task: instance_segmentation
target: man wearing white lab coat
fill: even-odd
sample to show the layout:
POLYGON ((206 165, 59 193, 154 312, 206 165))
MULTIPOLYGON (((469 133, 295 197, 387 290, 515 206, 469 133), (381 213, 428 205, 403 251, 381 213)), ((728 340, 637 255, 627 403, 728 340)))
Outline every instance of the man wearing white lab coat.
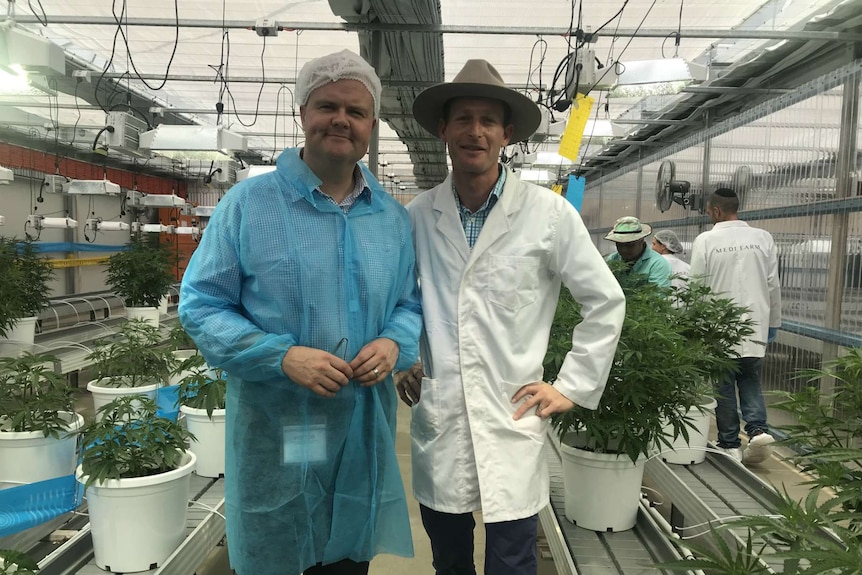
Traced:
POLYGON ((762 462, 768 456, 773 438, 769 433, 766 407, 761 390, 760 371, 767 344, 773 341, 781 324, 781 299, 776 250, 772 236, 765 230, 753 227, 738 219, 739 200, 734 191, 726 188, 719 188, 708 199, 706 211, 715 224, 712 230, 700 234, 693 243, 690 274, 694 278, 700 278, 715 292, 750 310, 746 317, 753 319, 754 333, 737 346, 739 372, 730 374, 717 385, 717 398, 716 419, 718 430, 718 447, 731 457, 746 464, 762 462), (740 454, 740 420, 737 405, 737 391, 749 442, 744 452, 740 454))
POLYGON ((596 408, 602 395, 621 329, 625 308, 623 292, 593 244, 577 212, 561 195, 525 182, 498 161, 501 146, 530 137, 540 122, 538 107, 526 97, 506 87, 496 70, 484 60, 469 60, 453 82, 431 87, 416 97, 413 114, 422 126, 446 142, 452 162, 452 173, 442 184, 418 196, 409 205, 423 306, 424 329, 420 346, 421 363, 398 381, 402 399, 413 407, 411 427, 414 495, 421 504, 423 523, 430 537, 437 574, 473 575, 473 512, 481 511, 486 531, 485 573, 496 575, 535 575, 537 567, 535 549, 538 511, 549 503, 549 476, 544 452, 550 415, 578 406, 596 408), (542 381, 543 361, 561 285, 565 285, 582 305, 583 320, 573 332, 573 345, 553 386, 542 381))

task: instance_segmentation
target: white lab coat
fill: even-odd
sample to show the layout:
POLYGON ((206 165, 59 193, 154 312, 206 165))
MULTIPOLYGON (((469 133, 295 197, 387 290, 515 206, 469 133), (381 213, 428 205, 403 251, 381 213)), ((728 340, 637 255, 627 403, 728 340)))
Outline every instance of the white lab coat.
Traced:
POLYGON ((693 243, 690 274, 692 278, 699 278, 715 292, 733 299, 737 304, 747 307, 752 311, 744 317, 750 317, 754 322, 754 333, 734 349, 742 357, 764 357, 769 327, 781 327, 781 299, 777 255, 773 238, 767 231, 750 226, 740 219, 716 223, 712 230, 700 234, 693 243))
POLYGON ((518 406, 510 400, 523 385, 542 380, 542 364, 562 281, 583 305, 584 320, 573 333, 573 349, 565 360, 555 387, 577 404, 595 409, 603 392, 622 325, 625 307, 623 292, 593 244, 576 210, 562 197, 544 188, 522 182, 510 171, 499 203, 493 208, 472 251, 468 246, 452 191, 451 175, 444 183, 420 195, 408 205, 413 230, 423 307, 424 327, 420 350, 426 375, 421 388, 421 399, 413 409, 411 427, 414 496, 425 506, 448 514, 482 510, 485 523, 522 519, 534 515, 549 501, 549 479, 544 451, 548 422, 530 412, 516 422, 512 417, 518 406))
POLYGON ((670 283, 671 287, 679 289, 684 289, 687 284, 687 280, 690 274, 690 265, 675 254, 671 253, 661 254, 669 262, 671 269, 671 277, 673 278, 670 283))

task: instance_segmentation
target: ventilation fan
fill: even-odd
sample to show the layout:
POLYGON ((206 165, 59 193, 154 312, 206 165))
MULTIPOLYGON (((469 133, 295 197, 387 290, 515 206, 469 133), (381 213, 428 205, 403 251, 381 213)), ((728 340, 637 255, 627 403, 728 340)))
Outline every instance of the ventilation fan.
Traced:
POLYGON ((675 180, 675 163, 670 160, 665 160, 660 165, 657 177, 656 188, 656 206, 662 212, 669 210, 673 203, 677 203, 685 208, 703 212, 703 198, 701 194, 691 191, 691 183, 684 180, 675 180))
POLYGON ((673 202, 673 199, 670 187, 675 175, 675 163, 670 160, 665 160, 660 165, 657 176, 656 187, 656 206, 662 212, 669 210, 673 202))

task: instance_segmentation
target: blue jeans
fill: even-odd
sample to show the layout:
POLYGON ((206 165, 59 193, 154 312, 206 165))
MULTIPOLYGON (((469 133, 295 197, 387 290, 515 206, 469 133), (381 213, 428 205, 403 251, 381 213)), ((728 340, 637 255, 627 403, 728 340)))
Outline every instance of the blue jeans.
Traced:
MULTIPOLYGON (((422 505, 420 507, 423 524, 431 542, 434 569, 437 575, 476 575, 473 557, 474 547, 473 531, 475 526, 475 521, 472 513, 450 514, 435 511, 422 505)), ((536 545, 538 525, 538 515, 523 519, 485 524, 486 534, 486 544, 484 572, 489 575, 536 575, 538 567, 536 552, 536 545)))
POLYGON ((718 431, 718 446, 726 448, 738 448, 741 444, 739 437, 740 429, 740 419, 737 400, 737 390, 743 419, 745 420, 745 432, 750 437, 758 431, 768 432, 766 405, 761 390, 760 377, 762 358, 744 357, 736 360, 739 367, 739 373, 729 373, 715 388, 717 404, 716 411, 716 420, 718 431))

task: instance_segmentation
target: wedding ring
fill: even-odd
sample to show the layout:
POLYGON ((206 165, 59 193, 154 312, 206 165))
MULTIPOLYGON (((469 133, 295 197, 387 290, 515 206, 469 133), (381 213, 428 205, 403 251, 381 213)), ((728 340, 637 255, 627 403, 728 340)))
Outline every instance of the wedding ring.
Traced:
POLYGON ((380 373, 378 368, 375 367, 372 371, 376 377, 379 377, 380 373))

